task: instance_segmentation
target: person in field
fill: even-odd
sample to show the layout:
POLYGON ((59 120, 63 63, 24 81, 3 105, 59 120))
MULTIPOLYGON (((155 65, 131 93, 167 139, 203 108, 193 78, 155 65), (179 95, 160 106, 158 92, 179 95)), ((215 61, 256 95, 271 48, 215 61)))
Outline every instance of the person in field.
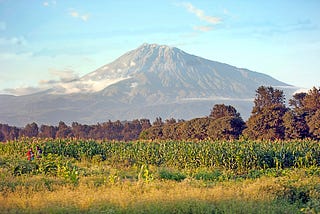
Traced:
POLYGON ((41 158, 42 156, 42 149, 38 146, 36 146, 37 154, 37 158, 41 158))
POLYGON ((27 159, 30 161, 34 160, 34 154, 32 148, 30 148, 27 153, 27 159))

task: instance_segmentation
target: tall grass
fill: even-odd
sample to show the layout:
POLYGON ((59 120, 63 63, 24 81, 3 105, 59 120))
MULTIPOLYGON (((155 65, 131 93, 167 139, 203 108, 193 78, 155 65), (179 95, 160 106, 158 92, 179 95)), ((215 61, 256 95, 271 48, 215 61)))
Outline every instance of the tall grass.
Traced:
POLYGON ((24 139, 19 141, 14 141, 0 144, 0 213, 162 213, 296 213, 300 212, 311 213, 320 212, 320 146, 318 141, 278 141, 274 142, 266 141, 211 141, 189 142, 168 141, 150 142, 145 141, 125 142, 113 142, 82 141, 77 139, 53 140, 24 139), (32 161, 27 161, 25 155, 29 147, 35 149, 38 144, 43 150, 43 156, 32 161))
POLYGON ((273 203, 277 203, 274 194, 268 191, 268 187, 274 187, 275 180, 269 178, 261 180, 241 182, 241 183, 228 182, 210 187, 201 187, 201 182, 191 181, 186 181, 178 183, 173 181, 160 182, 156 181, 151 183, 145 184, 125 182, 117 185, 106 185, 93 188, 82 184, 75 188, 68 186, 63 186, 53 191, 46 190, 34 191, 24 188, 0 196, 0 212, 30 212, 34 213, 49 212, 91 212, 102 211, 118 213, 181 213, 204 213, 243 212, 258 211, 261 213, 270 213, 270 211, 286 210, 297 211, 297 207, 294 205, 279 203, 275 208, 273 203))

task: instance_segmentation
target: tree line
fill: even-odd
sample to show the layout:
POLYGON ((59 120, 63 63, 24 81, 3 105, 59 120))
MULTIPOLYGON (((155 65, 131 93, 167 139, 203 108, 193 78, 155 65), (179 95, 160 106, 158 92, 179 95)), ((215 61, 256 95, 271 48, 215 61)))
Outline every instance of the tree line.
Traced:
POLYGON ((69 138, 111 140, 122 140, 126 141, 140 139, 158 139, 187 140, 196 139, 201 140, 205 139, 226 140, 238 139, 241 137, 248 139, 280 140, 289 139, 303 139, 307 138, 320 140, 320 88, 314 87, 307 92, 296 93, 289 101, 289 108, 285 104, 285 97, 283 91, 272 87, 260 86, 256 91, 253 108, 250 116, 245 123, 237 111, 233 106, 222 104, 217 104, 213 106, 209 115, 205 117, 192 119, 187 121, 171 118, 164 121, 159 117, 151 124, 150 119, 144 119, 129 121, 109 121, 92 125, 86 125, 73 122, 70 127, 60 120, 58 126, 46 125, 39 126, 35 123, 28 124, 24 127, 20 128, 6 124, 0 124, 0 141, 5 141, 17 139, 23 137, 58 138, 69 138))
POLYGON ((151 127, 151 122, 147 119, 140 119, 142 120, 137 120, 122 122, 118 120, 113 122, 109 121, 103 123, 99 123, 94 125, 87 125, 74 122, 69 126, 62 121, 59 122, 58 126, 48 125, 42 125, 39 127, 35 122, 28 124, 22 128, 18 128, 14 126, 10 126, 7 124, 0 124, 0 141, 4 141, 13 140, 24 137, 30 138, 34 137, 45 138, 75 138, 84 139, 107 140, 124 140, 126 141, 131 140, 138 139, 141 131, 151 127))

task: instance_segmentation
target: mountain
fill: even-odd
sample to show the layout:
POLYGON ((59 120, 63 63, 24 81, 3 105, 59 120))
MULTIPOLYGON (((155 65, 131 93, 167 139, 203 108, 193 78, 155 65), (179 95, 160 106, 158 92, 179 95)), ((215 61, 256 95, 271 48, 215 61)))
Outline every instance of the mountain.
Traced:
POLYGON ((278 87, 285 90, 289 95, 298 89, 264 74, 191 55, 177 48, 163 45, 149 44, 144 44, 136 49, 124 54, 113 62, 102 67, 78 79, 56 85, 49 90, 40 93, 22 96, 0 95, 0 123, 8 123, 14 125, 21 126, 34 121, 40 124, 56 124, 61 120, 69 123, 73 121, 89 124, 111 120, 130 120, 138 118, 147 118, 152 120, 156 117, 168 118, 187 119, 208 115, 214 104, 221 103, 233 105, 241 114, 243 118, 247 118, 251 110, 256 89, 262 85, 278 87))

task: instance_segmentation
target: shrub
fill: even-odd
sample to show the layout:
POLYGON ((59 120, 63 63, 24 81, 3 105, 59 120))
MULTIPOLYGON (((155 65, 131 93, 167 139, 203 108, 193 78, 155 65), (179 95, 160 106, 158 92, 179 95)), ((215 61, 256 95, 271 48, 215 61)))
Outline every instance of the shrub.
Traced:
POLYGON ((179 182, 185 179, 186 177, 187 176, 181 173, 181 172, 169 170, 170 169, 161 169, 159 173, 161 179, 170 180, 174 180, 179 182))
POLYGON ((221 179, 222 179, 222 172, 216 169, 217 170, 211 171, 201 171, 195 174, 194 177, 194 178, 198 180, 211 181, 217 181, 221 179))

